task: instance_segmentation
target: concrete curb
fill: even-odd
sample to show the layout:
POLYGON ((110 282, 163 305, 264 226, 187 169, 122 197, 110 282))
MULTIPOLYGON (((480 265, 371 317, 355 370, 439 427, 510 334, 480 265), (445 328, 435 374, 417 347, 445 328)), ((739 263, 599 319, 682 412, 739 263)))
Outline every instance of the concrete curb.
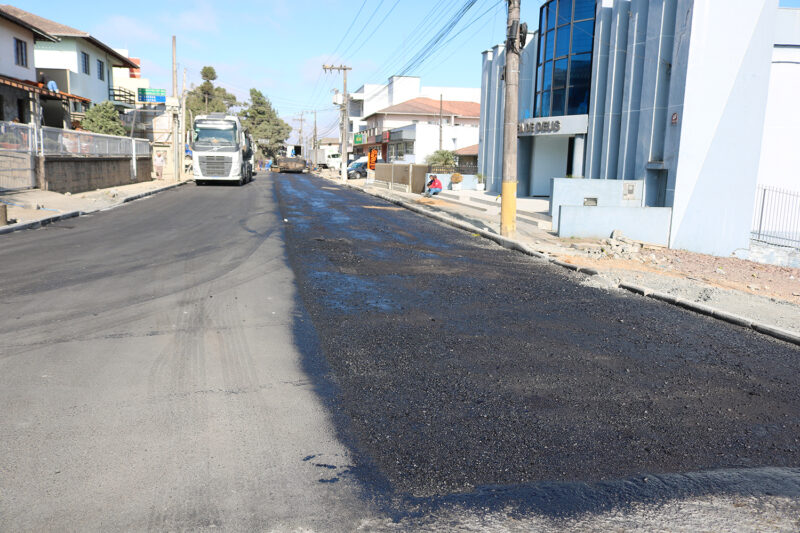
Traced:
POLYGON ((765 335, 800 346, 800 334, 795 333, 778 327, 752 321, 747 318, 668 294, 658 292, 644 287, 626 283, 619 283, 618 288, 646 297, 681 307, 688 310, 747 329, 751 329, 765 335))
POLYGON ((0 227, 0 234, 6 234, 27 229, 36 229, 54 222, 66 219, 77 217, 84 213, 80 211, 70 211, 38 220, 27 222, 22 222, 0 227))
POLYGON ((185 181, 179 183, 175 183, 156 189, 137 194, 123 198, 120 202, 101 208, 82 211, 82 210, 71 211, 29 222, 23 222, 0 227, 0 235, 28 229, 36 229, 55 222, 98 212, 114 208, 129 202, 149 196, 184 185, 189 182, 185 181))
MULTIPOLYGON (((755 331, 773 338, 800 346, 800 335, 778 327, 756 322, 741 316, 637 285, 621 282, 617 286, 621 289, 646 297, 683 308, 706 316, 755 331)), ((598 275, 598 270, 591 268, 578 266, 555 259, 536 251, 530 249, 527 245, 475 227, 470 224, 428 210, 401 200, 376 192, 367 191, 361 187, 344 183, 345 186, 385 200, 391 203, 460 229, 482 236, 495 242, 508 249, 512 249, 533 257, 547 260, 552 264, 580 273, 592 276, 598 275)), ((332 180, 341 185, 340 180, 332 180)))
POLYGON ((180 182, 167 185, 161 188, 148 191, 124 198, 121 203, 123 204, 146 197, 162 192, 182 186, 188 183, 189 180, 180 182))

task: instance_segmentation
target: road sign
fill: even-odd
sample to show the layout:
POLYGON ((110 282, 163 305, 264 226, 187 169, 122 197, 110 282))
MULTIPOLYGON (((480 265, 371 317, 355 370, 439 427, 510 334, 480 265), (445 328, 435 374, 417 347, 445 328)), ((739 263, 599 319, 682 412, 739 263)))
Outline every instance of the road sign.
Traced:
POLYGON ((262 144, 269 144, 270 140, 269 139, 265 139, 261 138, 263 139, 257 139, 257 143, 262 144))
POLYGON ((138 88, 138 99, 140 102, 159 103, 166 103, 166 90, 164 89, 138 88))

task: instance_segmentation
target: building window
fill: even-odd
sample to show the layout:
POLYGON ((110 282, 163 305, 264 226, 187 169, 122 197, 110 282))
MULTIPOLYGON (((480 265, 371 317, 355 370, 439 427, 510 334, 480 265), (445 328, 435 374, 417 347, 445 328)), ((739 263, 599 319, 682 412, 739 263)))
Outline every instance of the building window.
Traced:
POLYGON ((588 113, 591 76, 591 67, 596 5, 595 0, 550 0, 541 7, 539 29, 540 39, 536 75, 535 106, 534 117, 543 117, 582 114, 588 113))
POLYGON ((99 80, 104 80, 105 78, 105 71, 104 62, 98 59, 97 62, 97 76, 99 80))
POLYGON ((19 39, 14 38, 15 52, 15 65, 28 68, 27 42, 19 39))
POLYGON ((81 72, 88 75, 90 74, 90 61, 89 54, 85 52, 80 52, 80 62, 81 72))

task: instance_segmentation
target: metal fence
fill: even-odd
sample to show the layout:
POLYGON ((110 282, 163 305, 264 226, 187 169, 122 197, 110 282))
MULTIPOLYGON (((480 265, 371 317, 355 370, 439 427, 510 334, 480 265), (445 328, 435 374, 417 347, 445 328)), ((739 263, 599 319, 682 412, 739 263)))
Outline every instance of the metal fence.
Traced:
POLYGON ((430 165, 428 169, 428 173, 448 174, 459 173, 465 175, 474 175, 478 173, 477 164, 461 164, 457 165, 430 165))
POLYGON ((127 137, 104 135, 87 132, 48 127, 37 128, 31 125, 0 121, 0 189, 11 190, 32 188, 36 186, 35 156, 43 153, 45 157, 63 156, 70 157, 132 157, 150 157, 152 153, 151 143, 146 139, 134 139, 127 137))
POLYGON ((34 159, 34 153, 36 145, 36 131, 32 126, 9 122, 0 122, 0 189, 8 190, 27 189, 35 186, 34 159))
POLYGON ((759 186, 756 199, 756 206, 754 214, 751 237, 753 241, 800 249, 800 192, 780 189, 771 187, 759 186))
POLYGON ((136 156, 150 155, 150 143, 144 139, 133 139, 126 137, 104 135, 81 131, 58 129, 60 128, 42 127, 42 133, 45 156, 61 155, 74 156, 132 156, 134 144, 136 148, 136 156))

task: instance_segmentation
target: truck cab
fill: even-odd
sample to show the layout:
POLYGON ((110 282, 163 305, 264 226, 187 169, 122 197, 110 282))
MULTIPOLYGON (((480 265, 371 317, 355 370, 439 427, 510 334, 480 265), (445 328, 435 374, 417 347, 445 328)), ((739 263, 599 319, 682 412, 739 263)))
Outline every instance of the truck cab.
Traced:
POLYGON ((210 182, 233 182, 241 185, 252 180, 253 174, 251 160, 254 155, 248 134, 244 130, 238 117, 221 113, 211 113, 213 114, 196 116, 193 123, 192 142, 193 173, 195 182, 200 185, 210 182))

